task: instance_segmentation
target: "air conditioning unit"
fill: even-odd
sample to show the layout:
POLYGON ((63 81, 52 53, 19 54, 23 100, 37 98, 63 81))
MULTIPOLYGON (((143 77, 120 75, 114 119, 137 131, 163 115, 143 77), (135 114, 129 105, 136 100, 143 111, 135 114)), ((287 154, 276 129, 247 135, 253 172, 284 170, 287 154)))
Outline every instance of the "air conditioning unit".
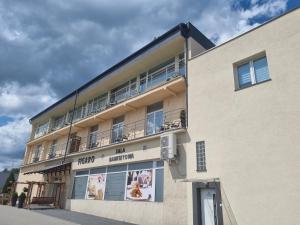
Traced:
POLYGON ((162 160, 166 160, 175 159, 177 154, 176 137, 177 136, 173 133, 169 133, 167 134, 163 134, 161 137, 160 142, 161 154, 161 158, 162 160))

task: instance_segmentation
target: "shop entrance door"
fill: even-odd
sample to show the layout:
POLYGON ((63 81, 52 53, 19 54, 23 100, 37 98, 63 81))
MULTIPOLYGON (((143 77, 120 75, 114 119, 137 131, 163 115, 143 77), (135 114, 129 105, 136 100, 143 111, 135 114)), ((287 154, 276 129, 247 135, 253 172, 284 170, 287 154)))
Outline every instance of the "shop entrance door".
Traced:
POLYGON ((217 214, 216 209, 217 211, 216 202, 216 193, 215 189, 201 189, 201 194, 200 192, 201 200, 201 219, 202 225, 217 225, 217 214))

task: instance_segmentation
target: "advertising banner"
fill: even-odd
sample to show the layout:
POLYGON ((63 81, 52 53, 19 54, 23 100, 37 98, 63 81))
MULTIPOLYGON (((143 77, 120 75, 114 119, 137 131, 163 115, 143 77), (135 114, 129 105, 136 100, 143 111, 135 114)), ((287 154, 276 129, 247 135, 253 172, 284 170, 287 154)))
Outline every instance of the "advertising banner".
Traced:
POLYGON ((150 169, 146 170, 128 171, 127 176, 126 197, 127 200, 142 201, 154 201, 154 197, 153 176, 153 171, 150 169))
POLYGON ((87 192, 87 199, 102 200, 104 199, 105 188, 106 178, 106 174, 99 174, 95 175, 90 175, 89 178, 87 192))

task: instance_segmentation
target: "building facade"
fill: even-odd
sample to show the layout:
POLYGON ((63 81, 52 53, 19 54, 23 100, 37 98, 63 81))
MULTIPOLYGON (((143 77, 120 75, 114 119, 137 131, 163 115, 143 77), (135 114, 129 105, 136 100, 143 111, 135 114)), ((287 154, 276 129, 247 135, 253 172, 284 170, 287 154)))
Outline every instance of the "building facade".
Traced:
POLYGON ((298 61, 300 57, 300 10, 296 9, 259 27, 216 47, 191 24, 180 24, 70 94, 31 119, 32 133, 27 145, 17 187, 17 192, 30 183, 29 203, 52 202, 58 207, 139 224, 176 224, 211 225, 234 224, 299 224, 299 183, 300 152, 297 146, 300 129, 300 113, 299 92, 300 82, 298 61))

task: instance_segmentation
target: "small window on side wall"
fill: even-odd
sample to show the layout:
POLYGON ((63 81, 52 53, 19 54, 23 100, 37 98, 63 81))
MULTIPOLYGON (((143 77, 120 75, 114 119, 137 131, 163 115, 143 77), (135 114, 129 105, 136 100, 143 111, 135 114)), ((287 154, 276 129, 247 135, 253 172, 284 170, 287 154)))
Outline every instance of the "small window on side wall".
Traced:
POLYGON ((200 142, 196 142, 196 161, 197 171, 201 172, 206 171, 206 163, 205 146, 205 142, 203 141, 198 141, 200 142))
POLYGON ((270 78, 267 60, 267 59, 265 55, 260 57, 256 57, 245 62, 241 64, 236 65, 236 85, 237 89, 240 89, 248 87, 265 81, 270 80, 270 78))

